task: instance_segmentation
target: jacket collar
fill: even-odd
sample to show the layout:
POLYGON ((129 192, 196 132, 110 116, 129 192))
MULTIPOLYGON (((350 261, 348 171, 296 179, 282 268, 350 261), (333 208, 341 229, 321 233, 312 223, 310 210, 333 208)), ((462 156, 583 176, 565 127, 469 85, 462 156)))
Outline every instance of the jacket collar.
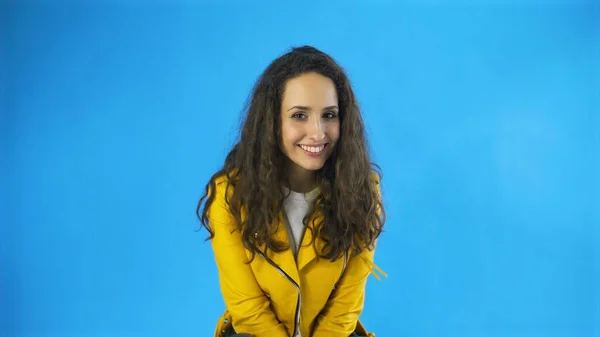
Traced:
MULTIPOLYGON (((318 223, 323 217, 316 211, 309 220, 307 229, 305 230, 303 238, 299 248, 297 258, 295 258, 292 250, 288 249, 282 252, 277 253, 270 250, 267 255, 274 263, 299 284, 299 272, 315 259, 317 256, 315 248, 322 249, 324 243, 320 239, 316 238, 316 243, 314 246, 312 242, 314 235, 313 219, 318 223)), ((280 213, 277 225, 277 230, 273 237, 277 241, 286 243, 288 245, 290 244, 283 213, 280 213)), ((259 248, 263 249, 264 245, 259 248)))

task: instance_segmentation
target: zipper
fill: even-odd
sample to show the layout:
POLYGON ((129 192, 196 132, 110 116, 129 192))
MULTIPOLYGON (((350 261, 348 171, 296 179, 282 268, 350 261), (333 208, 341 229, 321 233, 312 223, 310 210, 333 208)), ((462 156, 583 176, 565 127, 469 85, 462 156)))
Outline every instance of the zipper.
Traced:
POLYGON ((270 264, 277 269, 279 273, 292 283, 297 290, 298 294, 298 298, 296 306, 294 321, 294 332, 293 336, 297 336, 299 332, 300 314, 302 298, 301 291, 299 285, 284 271, 275 263, 271 259, 267 257, 261 252, 258 250, 255 251, 270 264))

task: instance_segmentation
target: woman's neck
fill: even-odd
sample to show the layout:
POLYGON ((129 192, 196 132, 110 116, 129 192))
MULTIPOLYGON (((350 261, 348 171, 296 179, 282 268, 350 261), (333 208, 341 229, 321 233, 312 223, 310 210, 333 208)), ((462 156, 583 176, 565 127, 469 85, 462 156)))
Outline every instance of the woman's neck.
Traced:
POLYGON ((316 180, 312 181, 295 181, 291 178, 290 181, 291 190, 295 192, 302 193, 307 193, 312 191, 317 187, 316 180))
POLYGON ((309 171, 299 167, 290 168, 288 176, 288 182, 289 180, 291 190, 300 193, 306 193, 314 190, 317 186, 317 182, 316 175, 314 171, 309 171))

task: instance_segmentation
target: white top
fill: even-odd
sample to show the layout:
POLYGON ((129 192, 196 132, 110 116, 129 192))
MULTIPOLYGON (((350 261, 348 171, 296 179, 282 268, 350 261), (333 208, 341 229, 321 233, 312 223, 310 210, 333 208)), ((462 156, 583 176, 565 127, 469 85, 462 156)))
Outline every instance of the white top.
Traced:
POLYGON ((295 256, 297 255, 298 247, 300 246, 304 231, 303 218, 310 212, 312 212, 312 203, 319 193, 319 187, 307 193, 301 193, 290 190, 284 187, 284 194, 290 193, 284 200, 284 208, 287 219, 288 232, 290 239, 290 243, 295 256))
MULTIPOLYGON (((303 236, 305 227, 302 219, 310 212, 312 212, 312 203, 319 193, 319 187, 307 193, 301 193, 290 190, 284 187, 284 192, 287 196, 284 200, 284 209, 286 217, 286 224, 288 231, 288 236, 290 240, 290 244, 295 257, 297 257, 297 253, 303 236)), ((302 337, 299 329, 297 333, 294 337, 302 337)))

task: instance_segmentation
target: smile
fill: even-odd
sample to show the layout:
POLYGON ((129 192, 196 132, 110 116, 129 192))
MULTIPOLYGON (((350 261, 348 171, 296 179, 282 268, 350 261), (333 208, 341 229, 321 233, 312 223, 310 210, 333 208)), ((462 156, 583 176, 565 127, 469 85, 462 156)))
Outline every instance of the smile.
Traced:
POLYGON ((327 143, 319 146, 310 146, 299 144, 298 146, 304 150, 307 154, 312 155, 318 155, 322 153, 327 145, 327 143))

